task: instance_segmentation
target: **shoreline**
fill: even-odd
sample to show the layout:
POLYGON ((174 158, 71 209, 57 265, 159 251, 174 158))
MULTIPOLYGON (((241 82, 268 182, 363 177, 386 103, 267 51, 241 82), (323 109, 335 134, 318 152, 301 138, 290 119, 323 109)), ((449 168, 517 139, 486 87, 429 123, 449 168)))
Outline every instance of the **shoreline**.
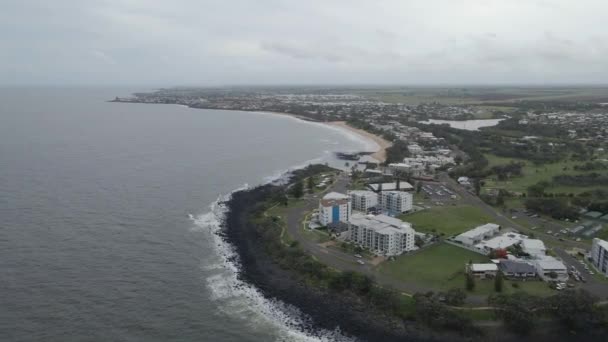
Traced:
MULTIPOLYGON (((194 109, 221 110, 246 112, 277 115, 288 117, 311 123, 315 123, 342 130, 355 134, 361 138, 374 143, 377 149, 374 151, 364 151, 367 152, 374 152, 370 155, 381 163, 386 162, 386 149, 392 145, 392 143, 382 137, 360 129, 350 126, 344 121, 317 121, 304 116, 283 112, 261 111, 256 110, 234 109, 224 109, 206 108, 194 107, 189 105, 176 103, 168 103, 174 105, 183 106, 194 109)), ((150 103, 130 101, 119 101, 111 100, 108 102, 123 103, 159 104, 164 104, 162 103, 150 103)))
MULTIPOLYGON (((363 139, 373 142, 376 146, 374 151, 364 151, 367 152, 372 152, 370 155, 381 163, 386 162, 386 149, 393 145, 391 142, 378 135, 366 131, 349 125, 346 121, 316 121, 300 115, 281 112, 259 111, 253 111, 251 112, 266 114, 279 115, 296 119, 308 122, 316 123, 343 130, 356 135, 363 139)), ((237 111, 249 112, 245 110, 234 110, 237 111)), ((197 107, 189 107, 193 109, 197 107)))
POLYGON ((338 127, 342 129, 345 129, 362 137, 366 139, 372 140, 378 146, 378 150, 371 154, 372 157, 376 159, 381 163, 386 162, 386 149, 393 145, 391 142, 385 139, 380 136, 370 133, 361 129, 356 128, 349 125, 344 121, 335 121, 324 123, 333 127, 338 127))

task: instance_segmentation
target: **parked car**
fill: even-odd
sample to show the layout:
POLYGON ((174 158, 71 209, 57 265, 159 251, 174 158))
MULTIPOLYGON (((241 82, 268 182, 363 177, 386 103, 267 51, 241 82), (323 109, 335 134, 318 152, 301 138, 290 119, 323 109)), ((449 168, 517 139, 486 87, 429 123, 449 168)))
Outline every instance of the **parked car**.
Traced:
POLYGON ((361 264, 359 265, 364 265, 365 263, 365 262, 361 260, 357 260, 357 263, 361 264))

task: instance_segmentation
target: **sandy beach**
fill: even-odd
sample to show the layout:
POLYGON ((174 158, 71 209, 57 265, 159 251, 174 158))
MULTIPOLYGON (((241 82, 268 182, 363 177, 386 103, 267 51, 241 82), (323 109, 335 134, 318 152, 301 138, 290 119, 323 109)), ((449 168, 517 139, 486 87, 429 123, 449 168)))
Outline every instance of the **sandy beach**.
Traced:
POLYGON ((392 143, 381 137, 360 129, 355 128, 349 125, 343 121, 337 121, 326 123, 329 125, 343 128, 362 136, 373 141, 381 148, 370 156, 382 162, 386 161, 386 149, 392 145, 392 143))
POLYGON ((294 118, 302 120, 314 122, 324 124, 336 127, 347 130, 361 136, 365 138, 373 141, 379 146, 379 150, 370 155, 381 163, 386 162, 386 149, 391 146, 393 146, 391 142, 385 139, 380 136, 370 133, 361 129, 356 128, 349 125, 344 121, 337 121, 327 122, 313 121, 308 118, 301 116, 289 113, 274 112, 262 111, 255 111, 258 113, 280 115, 288 116, 294 118))

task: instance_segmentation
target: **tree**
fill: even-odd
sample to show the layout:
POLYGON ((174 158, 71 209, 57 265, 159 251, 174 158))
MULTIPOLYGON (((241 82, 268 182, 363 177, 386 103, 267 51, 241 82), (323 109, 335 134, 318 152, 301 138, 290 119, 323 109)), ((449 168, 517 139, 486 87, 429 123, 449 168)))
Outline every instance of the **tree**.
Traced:
POLYGON ((420 193, 421 189, 422 189, 422 185, 421 182, 417 182, 416 185, 416 193, 420 193))
POLYGON ((481 183, 478 178, 474 179, 474 187, 475 193, 478 197, 481 191, 481 183))
POLYGON ((551 298, 552 314, 564 324, 568 329, 576 331, 586 330, 601 322, 601 312, 596 308, 594 304, 596 300, 591 294, 584 290, 566 290, 551 298))
POLYGON ((496 292, 502 292, 503 288, 504 279, 503 275, 501 271, 499 271, 496 276, 494 280, 494 288, 496 292))
POLYGON ((475 288, 475 281, 474 276, 470 273, 467 272, 467 273, 465 277, 465 286, 467 290, 467 291, 473 291, 475 288))
POLYGON ((303 185, 301 181, 298 181, 292 186, 291 191, 291 195, 296 198, 301 198, 303 194, 303 185))
POLYGON ((463 305, 467 296, 467 295, 462 289, 458 288, 453 288, 449 290, 444 294, 445 302, 446 304, 454 306, 458 306, 463 305))
POLYGON ((524 335, 528 334, 532 331, 536 324, 536 321, 538 316, 536 312, 539 306, 542 306, 539 299, 524 292, 518 292, 512 295, 505 295, 501 294, 497 295, 493 295, 488 298, 488 303, 496 308, 495 314, 502 319, 506 326, 515 332, 524 335))
POLYGON ((314 176, 309 176, 307 180, 307 187, 309 192, 312 193, 315 185, 315 181, 314 176))

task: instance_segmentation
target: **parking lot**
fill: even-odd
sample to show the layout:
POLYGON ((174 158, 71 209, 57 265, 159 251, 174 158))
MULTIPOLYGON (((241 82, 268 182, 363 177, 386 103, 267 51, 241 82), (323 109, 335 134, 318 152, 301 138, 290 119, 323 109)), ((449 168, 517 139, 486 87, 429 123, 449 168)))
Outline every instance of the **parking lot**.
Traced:
POLYGON ((454 191, 450 189, 446 186, 440 183, 436 183, 424 182, 421 189, 421 193, 423 194, 436 205, 442 205, 456 201, 458 199, 458 195, 454 191))

